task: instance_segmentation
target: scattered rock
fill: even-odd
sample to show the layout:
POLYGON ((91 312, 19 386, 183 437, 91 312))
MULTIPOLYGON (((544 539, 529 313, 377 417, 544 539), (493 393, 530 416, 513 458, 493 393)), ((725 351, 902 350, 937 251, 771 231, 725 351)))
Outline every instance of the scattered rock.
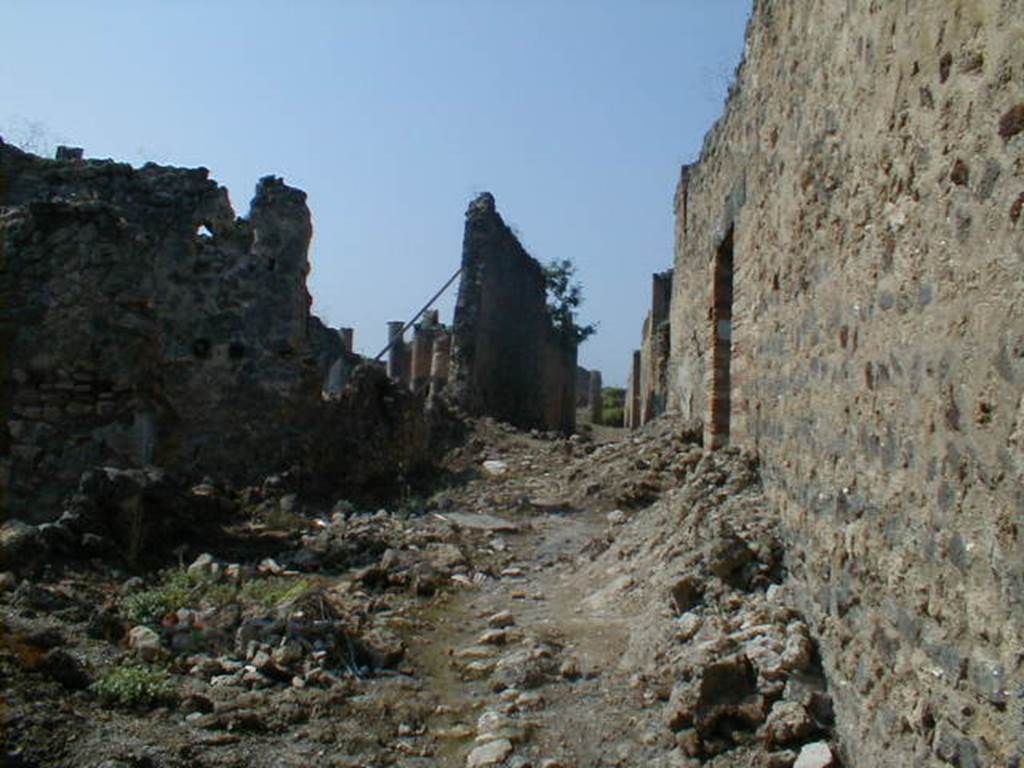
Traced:
POLYGON ((703 589, 699 580, 693 576, 684 576, 671 588, 671 597, 673 606, 677 614, 681 615, 686 613, 699 605, 703 596, 703 589))
POLYGON ((513 752, 512 743, 506 739, 496 739, 475 748, 468 756, 466 762, 467 768, 483 768, 499 764, 507 759, 513 752))
POLYGON ((794 702, 778 701, 774 705, 764 726, 764 737, 769 747, 783 747, 804 741, 815 732, 816 726, 803 705, 794 702))
POLYGON ((187 573, 194 577, 210 575, 215 575, 220 572, 221 568, 216 558, 212 555, 208 553, 203 553, 196 558, 187 568, 187 573))
POLYGON ((801 750, 792 768, 829 768, 835 765, 833 754, 827 742, 820 741, 805 745, 801 750))
POLYGON ((487 620, 488 626, 492 628, 506 628, 515 624, 515 620, 513 615, 509 610, 504 610, 490 616, 487 620))
POLYGON ((562 662, 559 668, 559 675, 563 678, 569 680, 574 680, 580 677, 580 667, 577 659, 573 658, 569 658, 562 662))
POLYGON ((14 519, 4 522, 0 527, 0 561, 3 565, 23 571, 32 568, 45 553, 45 546, 37 528, 20 520, 14 519))
POLYGON ((480 635, 476 642, 480 645, 505 645, 507 641, 507 633, 501 629, 489 629, 480 635))
POLYGON ((144 625, 132 627, 128 634, 128 648, 146 661, 153 661, 162 653, 160 637, 155 631, 144 625))
POLYGON ((606 519, 609 524, 613 526, 623 525, 627 520, 626 512, 617 509, 607 514, 606 519))

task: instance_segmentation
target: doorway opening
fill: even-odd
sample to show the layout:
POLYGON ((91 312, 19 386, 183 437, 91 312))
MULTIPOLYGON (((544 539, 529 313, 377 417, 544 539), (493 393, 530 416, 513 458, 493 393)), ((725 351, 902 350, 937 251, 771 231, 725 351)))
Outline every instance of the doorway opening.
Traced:
POLYGON ((713 449, 728 445, 730 436, 731 406, 731 377, 732 339, 734 284, 734 228, 730 227, 725 237, 716 252, 713 270, 712 307, 711 317, 713 333, 712 356, 712 378, 708 446, 713 449))

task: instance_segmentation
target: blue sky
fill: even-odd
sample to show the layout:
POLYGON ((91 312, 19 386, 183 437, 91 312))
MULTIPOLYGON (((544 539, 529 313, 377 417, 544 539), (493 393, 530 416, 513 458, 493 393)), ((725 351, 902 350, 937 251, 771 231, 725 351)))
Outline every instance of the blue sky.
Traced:
MULTIPOLYGON (((649 304, 651 273, 672 266, 672 198, 680 164, 697 158, 704 134, 721 112, 731 75, 741 55, 750 0, 467 0, 205 1, 4 0, 0 15, 0 134, 10 141, 28 140, 41 128, 44 142, 83 145, 88 156, 209 168, 244 216, 257 178, 271 173, 308 192, 315 227, 310 285, 315 311, 331 324, 355 326, 357 350, 374 355, 384 343, 386 320, 409 318, 459 265, 465 205, 479 192, 488 190, 529 251, 541 261, 569 258, 576 262, 586 298, 580 319, 600 323, 598 334, 581 346, 580 363, 603 370, 607 384, 622 384, 649 304)), ((451 316, 455 289, 439 305, 446 322, 451 316)))

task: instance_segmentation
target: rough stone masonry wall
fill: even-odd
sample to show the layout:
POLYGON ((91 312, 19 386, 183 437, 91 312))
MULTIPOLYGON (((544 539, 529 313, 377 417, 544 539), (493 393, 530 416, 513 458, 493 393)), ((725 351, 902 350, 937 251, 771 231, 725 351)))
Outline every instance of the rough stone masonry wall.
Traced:
POLYGON ((496 210, 493 196, 485 192, 470 204, 466 215, 461 278, 452 329, 451 386, 453 399, 473 415, 487 415, 523 428, 538 428, 571 432, 575 425, 576 342, 554 328, 547 312, 545 281, 541 265, 528 255, 496 210))
POLYGON ((83 469, 96 464, 151 465, 242 479, 277 468, 293 451, 309 420, 307 411, 318 403, 326 368, 341 352, 341 339, 309 314, 310 299, 305 286, 311 225, 304 194, 269 176, 259 182, 248 219, 235 218, 224 189, 208 178, 206 169, 174 169, 149 164, 139 170, 111 161, 45 160, 0 143, 0 416, 2 512, 35 521, 59 515, 56 502, 74 485, 83 469))
POLYGON ((642 329, 642 339, 640 351, 639 394, 639 405, 636 418, 639 427, 666 411, 667 395, 667 373, 670 349, 670 332, 669 313, 671 301, 673 276, 672 270, 652 275, 652 294, 651 309, 645 319, 642 329))
POLYGON ((766 488, 781 509, 790 540, 790 572, 805 588, 805 610, 813 621, 835 698, 846 764, 866 766, 1012 766, 1024 757, 1024 544, 1024 220, 1024 3, 1019 0, 758 0, 749 27, 746 55, 725 114, 708 135, 699 164, 685 169, 676 195, 677 245, 672 319, 671 407, 705 420, 706 439, 749 447, 762 459, 766 488))

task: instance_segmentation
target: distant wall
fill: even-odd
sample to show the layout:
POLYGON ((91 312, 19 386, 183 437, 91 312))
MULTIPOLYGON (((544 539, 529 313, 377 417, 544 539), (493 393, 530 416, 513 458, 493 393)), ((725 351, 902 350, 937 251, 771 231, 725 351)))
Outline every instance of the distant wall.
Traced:
POLYGON ((641 330, 641 348, 634 353, 627 389, 625 420, 627 427, 638 428, 666 411, 669 403, 669 365, 671 346, 670 310, 672 297, 673 270, 652 274, 651 291, 651 308, 644 320, 641 330))
POLYGON ((528 255, 496 210, 493 196, 485 192, 470 204, 466 215, 461 278, 452 329, 451 384, 453 398, 472 414, 491 416, 523 428, 539 428, 572 431, 575 424, 576 346, 574 340, 556 332, 547 313, 544 275, 540 264, 528 255))
POLYGON ((707 137, 700 162, 684 170, 676 196, 676 253, 671 325, 670 406, 704 420, 707 445, 737 444, 759 453, 768 491, 782 511, 791 543, 789 565, 821 642, 849 766, 1010 766, 1024 758, 1021 704, 1024 637, 1024 229, 1024 4, 1018 0, 910 0, 906 2, 759 0, 750 23, 746 57, 725 114, 707 137))

